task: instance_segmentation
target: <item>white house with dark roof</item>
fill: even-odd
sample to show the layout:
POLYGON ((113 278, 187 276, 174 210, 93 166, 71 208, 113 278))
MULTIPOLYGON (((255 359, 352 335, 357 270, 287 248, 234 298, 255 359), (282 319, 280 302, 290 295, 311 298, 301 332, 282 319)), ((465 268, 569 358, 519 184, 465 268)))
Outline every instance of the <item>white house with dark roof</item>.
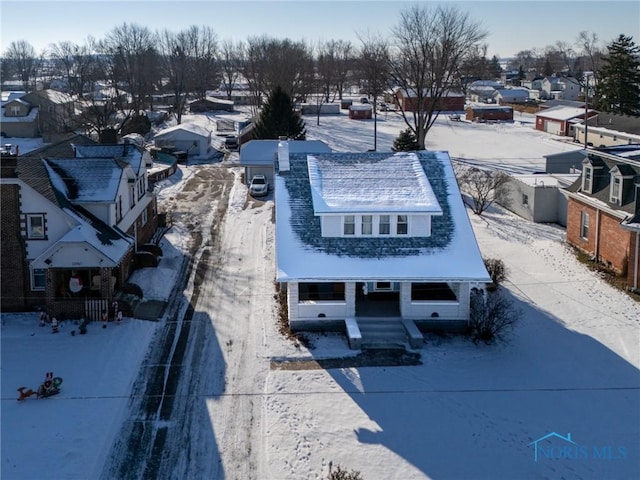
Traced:
POLYGON ((278 157, 278 169, 275 176, 277 280, 286 291, 289 322, 293 329, 347 330, 349 336, 364 323, 395 323, 404 327, 410 336, 422 328, 463 328, 467 326, 472 288, 482 288, 490 281, 460 194, 448 154, 444 152, 286 154, 283 148, 278 157))

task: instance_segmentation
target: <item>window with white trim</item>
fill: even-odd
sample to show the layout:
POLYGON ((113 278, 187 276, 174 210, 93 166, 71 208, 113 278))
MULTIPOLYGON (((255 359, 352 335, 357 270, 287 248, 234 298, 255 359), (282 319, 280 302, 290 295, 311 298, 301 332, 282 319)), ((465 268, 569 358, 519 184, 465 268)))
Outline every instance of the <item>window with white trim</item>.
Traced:
POLYGON ((21 112, 21 110, 19 106, 12 106, 11 109, 11 115, 14 116, 19 116, 21 112))
POLYGON ((31 290, 45 290, 46 284, 46 277, 44 269, 35 269, 35 268, 31 270, 31 290))
POLYGON ((343 230, 343 234, 346 235, 355 235, 355 216, 351 215, 347 215, 344 217, 343 230))
POLYGON ((408 234, 408 219, 407 215, 398 215, 397 218, 396 227, 396 231, 397 235, 404 235, 408 234))
POLYGON ((372 230, 372 216, 370 215, 363 215, 361 218, 361 234, 364 235, 372 235, 373 231, 372 230))
POLYGON ((611 175, 610 194, 610 202, 615 203, 619 205, 621 202, 622 178, 618 175, 611 175))
POLYGON ((583 177, 582 190, 588 193, 592 193, 593 175, 593 170, 590 166, 585 166, 583 170, 583 177))
POLYGON ((589 224, 590 222, 589 213, 585 212, 581 212, 581 221, 580 234, 581 238, 586 240, 588 239, 589 231, 589 224))
POLYGON ((143 209, 141 216, 141 226, 142 226, 146 225, 148 220, 147 209, 143 209))
POLYGON ((43 214, 27 214, 27 239, 45 239, 45 222, 43 214))
POLYGON ((522 195, 522 203, 523 205, 527 205, 529 204, 528 199, 528 195, 524 193, 522 195))
POLYGON ((582 174, 582 190, 583 190, 588 193, 591 193, 591 189, 593 185, 593 168, 585 166, 583 171, 582 174))
POLYGON ((388 215, 380 215, 379 220, 379 235, 389 235, 390 233, 390 216, 388 215))

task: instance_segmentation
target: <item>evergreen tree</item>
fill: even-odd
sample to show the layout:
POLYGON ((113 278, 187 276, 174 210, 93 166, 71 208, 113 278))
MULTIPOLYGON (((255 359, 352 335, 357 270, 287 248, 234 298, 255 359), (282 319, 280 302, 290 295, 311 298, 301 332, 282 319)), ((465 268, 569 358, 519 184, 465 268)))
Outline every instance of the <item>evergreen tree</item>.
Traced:
POLYGON ((599 78, 598 95, 599 99, 598 106, 603 111, 623 114, 638 115, 640 111, 640 48, 633 42, 632 37, 621 35, 607 47, 609 54, 604 60, 604 64, 598 73, 599 78))
POLYGON ((278 85, 270 94, 266 102, 263 106, 259 117, 254 126, 253 132, 256 139, 277 139, 281 136, 285 136, 290 139, 297 140, 304 140, 306 137, 305 123, 294 110, 294 105, 289 95, 278 85))
POLYGON ((406 130, 402 131, 399 135, 394 141, 392 149, 395 152, 410 151, 414 151, 418 150, 418 144, 417 139, 415 135, 411 129, 407 128, 406 130))
POLYGON ((498 58, 494 55, 488 63, 488 70, 489 74, 492 79, 500 79, 502 71, 502 67, 501 66, 498 58))

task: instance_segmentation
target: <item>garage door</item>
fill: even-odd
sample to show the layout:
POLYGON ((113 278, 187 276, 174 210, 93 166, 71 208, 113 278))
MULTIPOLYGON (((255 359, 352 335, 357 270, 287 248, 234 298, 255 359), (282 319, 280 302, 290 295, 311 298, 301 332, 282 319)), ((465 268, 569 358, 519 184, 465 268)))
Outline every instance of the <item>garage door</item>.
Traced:
POLYGON ((552 121, 548 120, 545 120, 545 126, 544 131, 545 131, 552 134, 558 135, 562 135, 562 124, 559 122, 552 121))

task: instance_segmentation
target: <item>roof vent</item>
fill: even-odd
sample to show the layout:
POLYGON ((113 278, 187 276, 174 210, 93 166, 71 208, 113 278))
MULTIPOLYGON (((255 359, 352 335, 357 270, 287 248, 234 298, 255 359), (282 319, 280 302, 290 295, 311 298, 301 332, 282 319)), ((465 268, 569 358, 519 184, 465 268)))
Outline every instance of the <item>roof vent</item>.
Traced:
POLYGON ((279 141, 277 149, 278 162, 279 170, 281 172, 290 170, 289 156, 289 147, 287 137, 283 137, 279 137, 279 141))

